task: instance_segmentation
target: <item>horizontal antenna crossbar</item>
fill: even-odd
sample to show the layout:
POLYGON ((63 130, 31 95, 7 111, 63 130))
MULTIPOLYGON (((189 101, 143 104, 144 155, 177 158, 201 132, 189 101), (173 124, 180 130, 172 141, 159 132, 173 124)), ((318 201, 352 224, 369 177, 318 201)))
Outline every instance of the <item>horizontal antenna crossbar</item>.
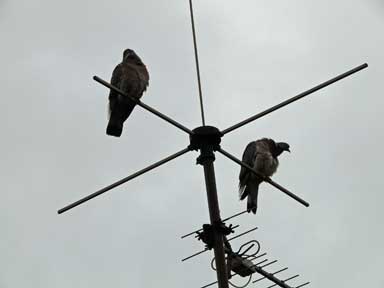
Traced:
POLYGON ((281 108, 298 100, 308 95, 321 89, 334 83, 355 73, 359 71, 368 67, 367 62, 361 65, 348 71, 333 78, 314 87, 293 97, 274 106, 245 120, 226 129, 222 131, 221 130, 222 134, 226 134, 249 123, 270 113, 281 108))
POLYGON ((124 92, 120 89, 112 85, 106 81, 97 76, 94 76, 93 79, 97 82, 114 91, 126 97, 128 97, 138 105, 155 115, 171 124, 176 127, 191 135, 194 133, 189 129, 171 118, 160 112, 136 98, 130 96, 124 92))
POLYGON ((172 160, 190 151, 188 148, 186 148, 159 161, 137 172, 114 183, 95 192, 77 201, 70 204, 59 210, 58 209, 58 214, 64 213, 65 212, 98 196, 118 186, 139 176, 172 160))

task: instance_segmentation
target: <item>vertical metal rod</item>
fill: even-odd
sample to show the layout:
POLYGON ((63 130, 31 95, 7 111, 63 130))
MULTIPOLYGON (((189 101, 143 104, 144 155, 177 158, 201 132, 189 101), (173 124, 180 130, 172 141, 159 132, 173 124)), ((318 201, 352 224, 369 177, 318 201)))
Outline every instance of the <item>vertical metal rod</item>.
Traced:
MULTIPOLYGON (((214 159, 213 149, 207 147, 206 149, 202 149, 200 157, 204 170, 205 179, 209 211, 211 224, 215 225, 221 222, 218 199, 216 185, 214 167, 213 163, 214 159)), ((214 252, 216 264, 216 269, 219 287, 220 288, 228 288, 228 278, 226 265, 225 258, 223 236, 215 231, 214 236, 214 252)))
POLYGON ((195 28, 193 11, 192 0, 189 0, 190 13, 191 19, 192 30, 194 47, 195 58, 197 74, 198 85, 199 93, 200 105, 202 121, 203 126, 205 126, 205 120, 203 103, 202 92, 200 75, 199 62, 198 57, 197 44, 195 28))

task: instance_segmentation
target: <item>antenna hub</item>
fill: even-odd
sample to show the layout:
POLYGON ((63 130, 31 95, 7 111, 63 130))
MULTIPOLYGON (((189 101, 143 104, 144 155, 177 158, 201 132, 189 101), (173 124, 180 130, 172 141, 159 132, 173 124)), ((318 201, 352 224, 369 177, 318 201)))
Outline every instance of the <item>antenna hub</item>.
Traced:
POLYGON ((221 138, 223 135, 218 128, 211 126, 200 126, 191 131, 193 132, 190 136, 190 142, 189 149, 192 150, 199 150, 204 149, 209 147, 215 151, 219 149, 220 147, 221 138))

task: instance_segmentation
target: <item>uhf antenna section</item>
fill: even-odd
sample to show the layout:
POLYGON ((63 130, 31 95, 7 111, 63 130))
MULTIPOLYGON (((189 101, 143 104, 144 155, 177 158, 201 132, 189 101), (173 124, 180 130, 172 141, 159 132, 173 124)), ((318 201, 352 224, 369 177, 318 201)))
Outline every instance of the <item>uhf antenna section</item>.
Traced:
MULTIPOLYGON (((241 127, 265 116, 284 107, 357 72, 369 66, 365 63, 318 85, 293 97, 244 120, 225 129, 221 130, 213 126, 206 126, 205 121, 198 56, 196 36, 193 13, 192 0, 189 0, 189 4, 193 38, 199 94, 202 122, 203 126, 198 127, 192 130, 183 125, 140 100, 130 96, 101 78, 96 76, 93 79, 97 82, 123 96, 128 97, 139 106, 177 128, 188 134, 190 145, 171 155, 95 192, 58 210, 59 215, 92 199, 118 186, 146 173, 191 151, 198 151, 200 154, 197 159, 197 164, 203 166, 210 219, 210 225, 216 227, 223 222, 220 216, 214 168, 215 152, 218 152, 239 165, 256 174, 263 179, 263 181, 273 186, 301 204, 308 207, 309 203, 282 186, 271 179, 258 174, 253 168, 246 164, 224 149, 220 145, 223 137, 241 127)), ((212 238, 213 249, 219 288, 228 288, 228 277, 226 261, 225 242, 225 234, 219 229, 213 229, 212 238)), ((256 271, 270 280, 274 275, 263 271, 261 267, 255 266, 256 271)), ((290 287, 284 283, 291 279, 284 279, 280 284, 281 287, 290 287)))
MULTIPOLYGON (((268 254, 265 252, 260 254, 261 248, 260 242, 256 240, 249 241, 241 245, 239 249, 235 252, 231 246, 230 241, 237 239, 249 233, 258 229, 258 227, 256 227, 229 238, 226 237, 236 231, 234 230, 240 226, 231 224, 227 227, 223 219, 223 222, 212 225, 208 224, 204 224, 202 229, 183 235, 181 238, 184 239, 189 236, 195 235, 195 238, 205 243, 205 249, 192 255, 182 259, 183 262, 199 255, 213 248, 215 244, 214 235, 215 233, 221 235, 224 240, 225 262, 227 270, 226 271, 229 279, 232 279, 232 277, 237 276, 248 278, 247 282, 241 286, 236 285, 230 280, 227 282, 232 286, 236 288, 244 288, 251 284, 252 277, 255 273, 261 275, 262 277, 252 281, 252 284, 267 279, 274 283, 274 284, 268 287, 279 286, 283 288, 299 288, 307 285, 311 282, 307 282, 296 286, 288 285, 287 282, 298 277, 298 274, 289 277, 282 280, 278 277, 276 275, 284 271, 288 270, 288 267, 281 268, 277 270, 274 268, 272 273, 267 271, 264 269, 278 262, 278 260, 269 261, 269 258, 262 259, 268 254)), ((218 280, 199 287, 202 288, 206 288, 218 283, 218 280)), ((245 212, 241 212, 225 219, 231 219, 243 214, 245 212)), ((215 258, 213 258, 211 264, 211 268, 216 271, 217 270, 214 264, 215 258)))

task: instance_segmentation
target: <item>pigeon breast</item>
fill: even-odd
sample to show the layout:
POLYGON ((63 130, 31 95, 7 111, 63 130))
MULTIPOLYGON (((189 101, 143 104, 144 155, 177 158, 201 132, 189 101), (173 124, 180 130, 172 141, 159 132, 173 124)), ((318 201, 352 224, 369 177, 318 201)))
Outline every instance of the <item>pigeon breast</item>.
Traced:
POLYGON ((256 155, 253 168, 262 175, 270 177, 271 176, 276 172, 278 165, 278 159, 273 157, 271 153, 267 152, 265 153, 256 153, 256 155))

